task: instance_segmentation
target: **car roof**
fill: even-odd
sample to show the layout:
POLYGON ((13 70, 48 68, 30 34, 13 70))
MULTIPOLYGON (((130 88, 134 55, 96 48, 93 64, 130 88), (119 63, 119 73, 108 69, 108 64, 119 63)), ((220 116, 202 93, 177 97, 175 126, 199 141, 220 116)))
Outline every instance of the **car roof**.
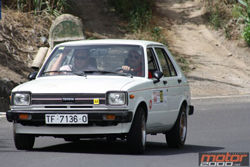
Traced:
POLYGON ((95 40, 85 40, 75 41, 65 42, 58 45, 59 46, 74 46, 91 45, 99 45, 108 44, 125 45, 136 45, 147 46, 152 45, 165 46, 162 44, 157 42, 144 40, 137 40, 119 39, 99 39, 95 40))

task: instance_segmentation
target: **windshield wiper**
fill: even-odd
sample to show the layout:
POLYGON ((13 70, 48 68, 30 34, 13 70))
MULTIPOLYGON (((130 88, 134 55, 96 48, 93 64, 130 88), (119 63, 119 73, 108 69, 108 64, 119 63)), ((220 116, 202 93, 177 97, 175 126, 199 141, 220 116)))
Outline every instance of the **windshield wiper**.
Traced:
POLYGON ((53 73, 66 73, 64 72, 68 73, 72 73, 79 76, 85 76, 86 78, 86 74, 104 74, 102 75, 109 74, 113 74, 121 76, 128 76, 132 78, 133 76, 129 73, 122 73, 111 71, 104 71, 98 70, 82 71, 77 72, 66 70, 56 70, 52 71, 46 71, 42 72, 43 76, 44 74, 53 73))
POLYGON ((74 72, 72 73, 79 76, 83 76, 86 77, 86 75, 84 71, 80 71, 78 72, 74 72))
POLYGON ((86 74, 87 73, 102 74, 115 74, 121 76, 130 76, 132 79, 133 76, 129 73, 122 73, 111 71, 106 71, 98 70, 94 70, 92 71, 82 71, 86 74))
POLYGON ((85 73, 86 72, 77 72, 66 70, 56 70, 52 71, 45 71, 41 74, 54 73, 58 73, 56 74, 60 73, 58 74, 63 73, 70 73, 80 76, 86 76, 85 73))
POLYGON ((61 73, 65 72, 70 73, 74 73, 72 71, 66 70, 55 70, 53 71, 46 71, 42 72, 42 74, 53 73, 61 73))

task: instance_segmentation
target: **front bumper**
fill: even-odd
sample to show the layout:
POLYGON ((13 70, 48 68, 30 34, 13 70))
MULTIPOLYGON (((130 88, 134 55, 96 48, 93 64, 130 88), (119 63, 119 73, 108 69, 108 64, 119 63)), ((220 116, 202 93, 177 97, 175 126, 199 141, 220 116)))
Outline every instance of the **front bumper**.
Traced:
MULTIPOLYGON (((119 123, 128 123, 132 121, 133 113, 132 111, 123 110, 119 111, 36 111, 24 111, 8 110, 6 113, 6 117, 9 122, 12 122, 19 123, 24 126, 42 126, 46 125, 45 120, 45 114, 88 114, 88 124, 86 125, 74 125, 77 126, 105 126, 116 125, 119 123), (20 114, 27 114, 29 115, 29 119, 22 119, 20 118, 20 114), (115 118, 111 120, 107 119, 106 120, 106 115, 110 115, 111 114, 115 116, 115 118)), ((55 126, 53 125, 47 125, 50 126, 55 126)), ((62 126, 66 126, 64 125, 59 125, 62 126)))
POLYGON ((194 106, 190 105, 189 108, 188 115, 193 115, 194 111, 194 106))

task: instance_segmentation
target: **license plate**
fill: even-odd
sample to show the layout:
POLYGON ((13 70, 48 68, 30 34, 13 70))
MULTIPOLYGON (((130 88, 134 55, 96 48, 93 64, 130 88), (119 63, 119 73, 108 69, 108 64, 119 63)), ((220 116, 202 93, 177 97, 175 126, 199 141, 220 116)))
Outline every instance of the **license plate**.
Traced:
POLYGON ((87 124, 88 122, 88 115, 86 114, 46 114, 45 116, 45 120, 46 124, 87 124))

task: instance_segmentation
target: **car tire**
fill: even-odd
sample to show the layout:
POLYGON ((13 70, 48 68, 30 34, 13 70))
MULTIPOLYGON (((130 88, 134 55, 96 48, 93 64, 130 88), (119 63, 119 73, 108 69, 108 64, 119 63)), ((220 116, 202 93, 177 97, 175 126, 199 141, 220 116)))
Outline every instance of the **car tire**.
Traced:
POLYGON ((35 137, 34 135, 26 134, 16 134, 14 131, 14 141, 15 145, 18 150, 29 150, 33 148, 35 141, 35 137))
POLYGON ((186 110, 185 106, 182 106, 179 113, 178 117, 175 123, 175 124, 172 129, 165 134, 166 139, 167 143, 170 148, 182 148, 184 146, 186 138, 187 132, 187 119, 186 110))
POLYGON ((128 148, 130 153, 135 154, 143 154, 145 150, 146 146, 146 118, 145 114, 144 109, 140 107, 141 108, 138 108, 136 113, 131 127, 127 137, 128 148))
POLYGON ((109 142, 113 142, 117 141, 117 138, 115 137, 106 137, 106 140, 109 142))

